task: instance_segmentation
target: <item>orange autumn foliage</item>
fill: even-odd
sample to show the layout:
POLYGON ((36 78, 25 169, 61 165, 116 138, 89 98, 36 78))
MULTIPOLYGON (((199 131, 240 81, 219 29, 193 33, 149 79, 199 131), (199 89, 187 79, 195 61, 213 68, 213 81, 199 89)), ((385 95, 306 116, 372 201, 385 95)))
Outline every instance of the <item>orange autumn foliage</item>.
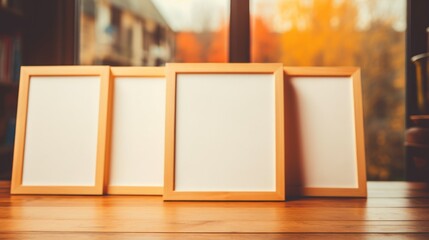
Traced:
POLYGON ((227 25, 223 25, 223 27, 218 31, 213 34, 213 37, 210 45, 208 50, 207 61, 208 62, 228 62, 228 29, 227 25))
POLYGON ((200 44, 197 39, 195 34, 192 32, 180 32, 176 34, 176 55, 175 57, 177 62, 200 62, 200 57, 202 49, 200 44))
POLYGON ((258 17, 254 17, 251 21, 251 37, 252 41, 251 46, 251 52, 252 62, 271 62, 276 59, 279 59, 280 55, 280 43, 279 34, 272 32, 262 18, 258 17))
POLYGON ((394 28, 392 19, 404 13, 398 12, 390 16, 380 15, 374 10, 378 0, 366 0, 371 4, 369 9, 361 9, 357 1, 347 0, 277 0, 274 4, 260 0, 252 17, 252 33, 251 44, 252 62, 282 62, 286 65, 293 66, 361 66, 362 72, 365 123, 366 157, 369 180, 402 180, 404 167, 403 158, 404 108, 404 95, 405 31, 399 31, 394 28), (359 25, 359 11, 367 11, 368 22, 366 26, 359 25), (264 11, 266 5, 275 4, 275 12, 268 14, 264 11))
POLYGON ((228 56, 227 39, 228 29, 227 25, 223 25, 218 31, 214 32, 210 32, 206 31, 202 32, 178 32, 176 35, 176 51, 175 58, 177 62, 228 62, 228 56))

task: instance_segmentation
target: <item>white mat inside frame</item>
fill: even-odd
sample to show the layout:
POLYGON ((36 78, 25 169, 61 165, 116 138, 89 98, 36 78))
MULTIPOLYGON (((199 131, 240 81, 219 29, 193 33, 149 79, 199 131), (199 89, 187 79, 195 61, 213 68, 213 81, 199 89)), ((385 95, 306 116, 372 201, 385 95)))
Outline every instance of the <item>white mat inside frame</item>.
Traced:
POLYGON ((285 73, 286 119, 286 129, 290 130, 286 137, 286 170, 288 195, 362 197, 366 196, 366 179, 365 154, 360 69, 352 67, 285 67, 285 73))
POLYGON ((281 64, 168 64, 167 69, 167 97, 166 162, 164 200, 261 201, 284 201, 284 167, 283 72, 281 64))
POLYGON ((107 142, 106 131, 108 109, 109 67, 105 66, 40 66, 38 67, 22 67, 20 83, 13 170, 11 189, 12 194, 59 194, 100 195, 103 191, 103 181, 105 165, 105 150, 107 142))
POLYGON ((165 85, 164 68, 160 67, 112 67, 113 95, 112 102, 111 149, 110 155, 107 194, 142 195, 161 195, 163 191, 164 163, 165 113, 165 85))

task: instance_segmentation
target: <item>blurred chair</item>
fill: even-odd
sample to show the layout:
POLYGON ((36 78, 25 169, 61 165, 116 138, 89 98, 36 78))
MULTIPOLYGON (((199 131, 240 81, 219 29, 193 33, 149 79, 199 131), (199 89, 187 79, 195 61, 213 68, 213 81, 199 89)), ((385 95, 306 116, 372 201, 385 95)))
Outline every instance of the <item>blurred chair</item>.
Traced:
POLYGON ((429 53, 425 53, 414 56, 410 59, 415 64, 416 70, 417 95, 417 101, 419 113, 425 115, 429 114, 429 53))
POLYGON ((408 167, 412 168, 407 171, 411 176, 407 176, 407 180, 418 181, 424 181, 429 183, 429 53, 423 53, 410 58, 415 65, 416 69, 416 83, 417 89, 416 93, 417 99, 417 106, 420 114, 410 116, 413 126, 406 131, 406 140, 405 144, 408 150, 408 157, 407 161, 410 161, 408 167))

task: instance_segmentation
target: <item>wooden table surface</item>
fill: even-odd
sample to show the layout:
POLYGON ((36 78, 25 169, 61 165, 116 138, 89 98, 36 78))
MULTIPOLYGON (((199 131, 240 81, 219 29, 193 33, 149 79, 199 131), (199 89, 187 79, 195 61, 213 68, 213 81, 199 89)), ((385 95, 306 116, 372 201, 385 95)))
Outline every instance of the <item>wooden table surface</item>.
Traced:
POLYGON ((429 239, 429 193, 422 184, 401 182, 368 182, 368 199, 356 198, 307 198, 278 202, 163 202, 160 196, 9 196, 9 182, 2 181, 0 185, 0 239, 72 239, 76 240, 85 239, 245 239, 382 239, 429 239))

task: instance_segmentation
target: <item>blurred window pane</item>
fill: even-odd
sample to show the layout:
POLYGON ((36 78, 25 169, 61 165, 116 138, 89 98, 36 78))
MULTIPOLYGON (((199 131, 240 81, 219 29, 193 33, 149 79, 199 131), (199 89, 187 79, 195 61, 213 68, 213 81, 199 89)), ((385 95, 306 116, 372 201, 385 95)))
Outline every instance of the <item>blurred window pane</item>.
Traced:
POLYGON ((365 117, 365 132, 368 178, 372 180, 403 180, 404 170, 403 144, 404 122, 405 49, 406 0, 251 0, 251 50, 252 62, 282 62, 286 65, 295 66, 358 66, 362 67, 363 94, 365 117))
POLYGON ((163 65, 167 62, 228 62, 229 1, 229 0, 94 0, 81 0, 80 19, 80 38, 79 57, 80 64, 89 65, 105 64, 110 65, 137 65, 156 66, 163 65))

